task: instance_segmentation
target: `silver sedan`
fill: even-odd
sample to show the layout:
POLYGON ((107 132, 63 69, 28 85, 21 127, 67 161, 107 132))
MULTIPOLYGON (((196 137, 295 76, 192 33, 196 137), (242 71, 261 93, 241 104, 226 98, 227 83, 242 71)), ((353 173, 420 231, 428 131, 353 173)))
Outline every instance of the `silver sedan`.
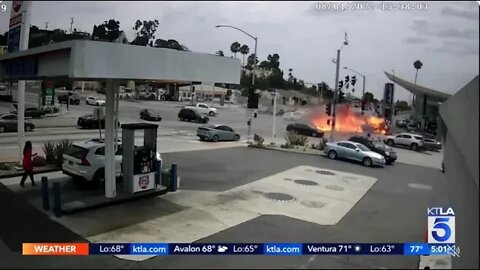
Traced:
POLYGON ((377 153, 372 151, 362 144, 349 141, 338 141, 340 142, 327 143, 324 149, 324 153, 327 154, 330 159, 335 159, 340 158, 347 159, 360 162, 365 166, 369 167, 373 165, 380 166, 384 166, 386 161, 384 157, 377 153))

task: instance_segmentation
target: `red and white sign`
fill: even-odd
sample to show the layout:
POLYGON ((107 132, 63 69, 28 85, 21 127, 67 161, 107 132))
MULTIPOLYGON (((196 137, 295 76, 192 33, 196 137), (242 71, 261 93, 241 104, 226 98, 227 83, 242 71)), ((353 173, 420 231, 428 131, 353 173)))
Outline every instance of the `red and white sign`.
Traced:
POLYGON ((133 191, 134 193, 148 190, 155 188, 155 173, 151 173, 138 175, 134 175, 133 184, 133 191))
POLYGON ((11 29, 19 25, 23 22, 23 12, 25 11, 25 7, 26 5, 24 2, 26 1, 14 1, 13 0, 12 5, 10 20, 10 29, 11 29))

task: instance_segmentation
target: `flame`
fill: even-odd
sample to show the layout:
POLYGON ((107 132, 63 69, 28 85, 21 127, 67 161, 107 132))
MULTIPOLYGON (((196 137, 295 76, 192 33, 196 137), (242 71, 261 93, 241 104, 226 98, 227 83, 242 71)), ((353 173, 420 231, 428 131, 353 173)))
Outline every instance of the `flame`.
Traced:
MULTIPOLYGON (((335 130, 340 132, 351 133, 360 133, 365 132, 384 135, 388 133, 388 128, 383 118, 378 117, 368 114, 371 112, 366 112, 364 116, 359 113, 353 112, 349 106, 345 105, 337 105, 336 116, 336 121, 335 130)), ((329 118, 323 111, 317 109, 311 116, 311 122, 316 128, 325 132, 331 130, 331 122, 329 125, 327 122, 329 118)))

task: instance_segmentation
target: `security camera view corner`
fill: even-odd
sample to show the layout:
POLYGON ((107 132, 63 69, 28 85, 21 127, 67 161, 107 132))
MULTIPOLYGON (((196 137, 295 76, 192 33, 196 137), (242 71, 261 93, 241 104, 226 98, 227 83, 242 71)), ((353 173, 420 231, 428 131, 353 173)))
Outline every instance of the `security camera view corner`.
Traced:
POLYGON ((479 2, 412 1, 408 2, 336 1, 299 2, 159 1, 0 1, 0 269, 71 269, 80 267, 102 269, 189 268, 208 269, 269 268, 303 269, 479 269, 479 2))

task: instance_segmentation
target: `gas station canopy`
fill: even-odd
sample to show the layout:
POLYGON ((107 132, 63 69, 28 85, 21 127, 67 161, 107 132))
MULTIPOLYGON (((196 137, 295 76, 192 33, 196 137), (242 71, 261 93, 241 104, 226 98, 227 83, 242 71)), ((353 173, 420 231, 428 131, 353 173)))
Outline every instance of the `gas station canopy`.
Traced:
POLYGON ((170 49, 149 47, 85 40, 72 40, 8 54, 0 57, 0 80, 33 80, 52 79, 56 77, 66 77, 76 80, 102 80, 106 79, 135 80, 145 80, 185 82, 197 81, 239 84, 241 68, 240 60, 231 58, 199 53, 180 51, 170 49))
POLYGON ((427 95, 429 103, 430 102, 432 102, 441 103, 447 100, 451 95, 446 93, 445 93, 425 87, 418 85, 402 79, 391 74, 386 72, 384 72, 387 77, 392 81, 396 83, 410 92, 417 96, 422 96, 427 95))
MULTIPOLYGON (((115 156, 114 144, 118 115, 118 92, 119 81, 126 80, 177 82, 211 82, 231 84, 239 84, 241 72, 240 60, 232 58, 161 48, 156 48, 123 44, 83 40, 72 40, 8 54, 0 58, 0 81, 31 80, 53 80, 57 78, 67 78, 84 81, 91 80, 106 80, 105 133, 105 197, 110 198, 116 197, 115 156)), ((140 152, 146 155, 141 157, 148 161, 156 149, 156 128, 153 132, 149 127, 145 132, 145 144, 140 152)), ((134 148, 134 138, 128 127, 122 131, 122 142, 129 144, 130 153, 123 162, 130 164, 136 157, 135 153, 131 153, 134 148)), ((143 175, 134 175, 135 165, 132 170, 126 170, 131 173, 126 181, 135 181, 141 189, 146 188, 145 183, 149 183, 151 188, 152 181, 146 181, 147 174, 143 175)), ((147 172, 151 174, 151 163, 147 162, 149 170, 140 170, 140 173, 147 172)), ((144 129, 148 127, 142 126, 135 126, 144 129)), ((135 192, 138 188, 134 188, 130 192, 135 192)))

